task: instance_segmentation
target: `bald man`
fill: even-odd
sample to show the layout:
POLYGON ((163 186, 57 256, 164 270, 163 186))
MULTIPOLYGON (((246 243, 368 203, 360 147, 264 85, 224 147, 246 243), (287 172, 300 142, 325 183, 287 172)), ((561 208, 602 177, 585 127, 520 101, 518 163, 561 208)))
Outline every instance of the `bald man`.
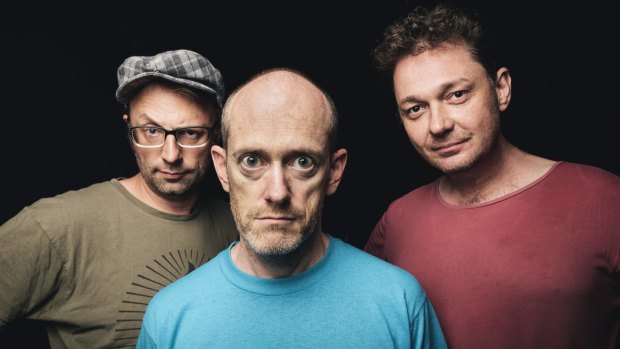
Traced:
POLYGON ((324 196, 334 194, 343 176, 348 151, 336 148, 337 113, 331 98, 315 84, 298 72, 285 69, 277 69, 263 72, 249 80, 230 96, 224 108, 222 123, 223 147, 213 146, 212 155, 217 173, 224 190, 230 193, 233 215, 241 237, 207 264, 158 293, 148 306, 137 348, 446 348, 445 341, 433 309, 420 285, 412 275, 364 252, 324 232, 320 226, 324 196))

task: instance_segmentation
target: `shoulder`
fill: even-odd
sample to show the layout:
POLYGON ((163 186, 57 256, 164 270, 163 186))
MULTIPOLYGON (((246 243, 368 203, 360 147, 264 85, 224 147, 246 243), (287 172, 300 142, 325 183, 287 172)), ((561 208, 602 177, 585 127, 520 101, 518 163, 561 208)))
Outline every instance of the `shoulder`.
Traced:
POLYGON ((572 187, 576 190, 584 189, 605 191, 611 189, 616 191, 620 189, 620 177, 608 171, 601 168, 589 165, 567 162, 561 162, 549 173, 549 178, 557 182, 560 182, 572 187))
POLYGON ((39 262, 44 263, 51 262, 40 256, 44 253, 48 253, 47 246, 55 246, 54 250, 66 260, 65 256, 66 248, 60 246, 78 231, 80 227, 93 222, 95 215, 94 205, 113 205, 109 199, 109 193, 114 191, 111 182, 102 182, 77 190, 73 190, 51 197, 41 199, 30 205, 25 207, 16 215, 3 224, 0 228, 3 238, 10 242, 11 248, 21 252, 24 256, 38 254, 39 262))
POLYGON ((421 204, 427 204, 436 198, 436 193, 438 180, 432 182, 412 190, 405 194, 397 198, 390 203, 386 211, 387 214, 405 214, 410 211, 411 208, 421 204))
POLYGON ((358 273, 371 283, 387 285, 394 285, 398 287, 408 288, 413 291, 418 292, 422 290, 418 280, 411 274, 405 270, 370 254, 358 248, 338 239, 334 239, 336 243, 340 245, 341 254, 340 258, 343 259, 339 263, 344 264, 351 274, 358 273))
POLYGON ((399 205, 406 204, 413 201, 420 200, 426 200, 433 196, 437 188, 438 181, 434 181, 424 185, 412 190, 396 199, 393 201, 392 205, 399 205))
POLYGON ((591 165, 579 163, 567 162, 562 161, 558 163, 555 170, 561 172, 572 173, 576 175, 581 175, 586 174, 598 176, 616 178, 620 178, 616 175, 602 168, 591 165))
POLYGON ((112 181, 108 181, 104 182, 96 183, 84 188, 72 190, 50 197, 40 199, 31 206, 38 206, 53 203, 54 205, 61 204, 83 204, 91 200, 101 201, 112 195, 117 194, 117 190, 115 190, 114 185, 112 181))
POLYGON ((92 227, 100 225, 105 216, 105 211, 123 212, 124 208, 120 202, 124 199, 120 191, 112 181, 98 183, 78 190, 71 190, 55 196, 40 199, 32 204, 23 208, 20 212, 9 220, 15 229, 20 231, 29 230, 37 230, 44 231, 50 239, 68 236, 72 233, 83 231, 93 231, 93 229, 81 229, 86 226, 92 227))
POLYGON ((408 309, 409 314, 415 314, 427 303, 427 297, 425 291, 414 275, 398 267, 343 242, 343 250, 332 278, 337 278, 339 289, 356 289, 356 296, 360 301, 385 306, 391 305, 403 310, 408 309))
POLYGON ((84 188, 74 190, 70 190, 52 197, 42 198, 38 200, 31 205, 24 208, 32 214, 38 216, 42 216, 51 215, 55 217, 64 213, 74 216, 79 212, 92 209, 92 206, 111 205, 110 201, 115 197, 119 196, 118 191, 114 189, 114 184, 110 181, 96 183, 84 188))

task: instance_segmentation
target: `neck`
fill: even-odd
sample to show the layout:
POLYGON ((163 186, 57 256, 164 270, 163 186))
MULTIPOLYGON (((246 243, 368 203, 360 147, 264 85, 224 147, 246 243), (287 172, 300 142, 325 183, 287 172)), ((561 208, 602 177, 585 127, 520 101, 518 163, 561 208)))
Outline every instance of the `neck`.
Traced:
POLYGON ((461 172, 448 174, 441 178, 439 185, 439 192, 442 199, 449 203, 461 206, 469 206, 476 205, 491 201, 516 191, 530 184, 545 174, 555 162, 541 158, 524 152, 501 138, 493 152, 487 155, 472 167, 461 172))
POLYGON ((243 237, 231 250, 231 257, 234 263, 238 268, 251 275, 263 278, 286 278, 303 272, 319 262, 324 256, 329 244, 329 238, 324 232, 314 232, 307 240, 303 242, 299 249, 289 254, 275 257, 267 257, 258 255, 252 250, 248 246, 243 237))
POLYGON ((176 197, 166 197, 154 192, 146 183, 141 175, 139 173, 132 177, 120 181, 120 183, 135 197, 147 205, 163 212, 178 215, 187 215, 193 212, 198 198, 198 193, 195 191, 190 194, 176 197))

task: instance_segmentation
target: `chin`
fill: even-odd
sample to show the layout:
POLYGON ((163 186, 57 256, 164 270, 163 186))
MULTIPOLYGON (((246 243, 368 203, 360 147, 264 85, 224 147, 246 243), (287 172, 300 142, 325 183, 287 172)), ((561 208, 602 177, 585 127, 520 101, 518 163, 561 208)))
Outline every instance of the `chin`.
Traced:
POLYGON ((187 194, 197 187, 195 181, 187 179, 188 180, 184 180, 173 183, 169 183, 165 181, 158 181, 155 185, 157 191, 163 195, 172 197, 176 197, 183 196, 187 194))
POLYGON ((270 257, 287 256, 297 251, 300 247, 303 241, 302 237, 297 234, 285 231, 277 231, 271 230, 271 231, 259 233, 261 236, 257 238, 253 238, 247 239, 246 237, 247 244, 257 255, 265 257, 270 257))
POLYGON ((287 256, 296 252, 299 248, 299 244, 292 242, 281 242, 276 244, 264 244, 260 246, 256 246, 252 248, 255 253, 260 256, 270 258, 287 256))
POLYGON ((472 168, 474 164, 472 160, 464 159, 459 161, 455 159, 455 161, 438 161, 432 164, 436 168, 446 174, 456 174, 464 172, 472 168))
POLYGON ((170 197, 175 197, 182 196, 188 192, 188 191, 187 187, 183 186, 179 186, 161 185, 163 186, 158 186, 158 190, 162 195, 170 197))

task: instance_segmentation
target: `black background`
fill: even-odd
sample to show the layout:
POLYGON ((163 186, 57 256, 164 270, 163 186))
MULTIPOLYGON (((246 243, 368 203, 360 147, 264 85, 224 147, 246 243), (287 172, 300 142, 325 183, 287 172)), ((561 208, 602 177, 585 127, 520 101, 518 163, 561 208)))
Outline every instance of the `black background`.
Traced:
MULTIPOLYGON (((223 73, 228 93, 261 69, 283 66, 300 69, 332 95, 341 116, 340 143, 349 150, 349 162, 339 191, 327 200, 324 217, 325 230, 361 247, 390 201, 439 175, 416 154, 398 121, 389 79, 382 79, 372 66, 370 52, 387 25, 413 7, 432 1, 369 0, 362 3, 320 0, 280 2, 138 2, 98 5, 83 1, 82 5, 37 4, 24 2, 4 11, 2 29, 2 131, 0 137, 3 193, 0 224, 37 199, 113 178, 132 176, 137 170, 125 136, 122 112, 114 97, 117 67, 130 55, 150 55, 170 49, 188 48, 206 56, 223 73)), ((618 29, 610 5, 582 2, 575 4, 526 1, 512 3, 469 1, 467 5, 478 8, 492 19, 503 43, 506 61, 513 78, 513 100, 502 121, 507 139, 522 149, 551 159, 587 163, 620 175, 617 118, 618 58, 616 52, 618 29)), ((41 347, 40 328, 30 329, 20 324, 0 333, 0 346, 41 347)), ((220 196, 225 196, 213 174, 211 191, 220 196)))

